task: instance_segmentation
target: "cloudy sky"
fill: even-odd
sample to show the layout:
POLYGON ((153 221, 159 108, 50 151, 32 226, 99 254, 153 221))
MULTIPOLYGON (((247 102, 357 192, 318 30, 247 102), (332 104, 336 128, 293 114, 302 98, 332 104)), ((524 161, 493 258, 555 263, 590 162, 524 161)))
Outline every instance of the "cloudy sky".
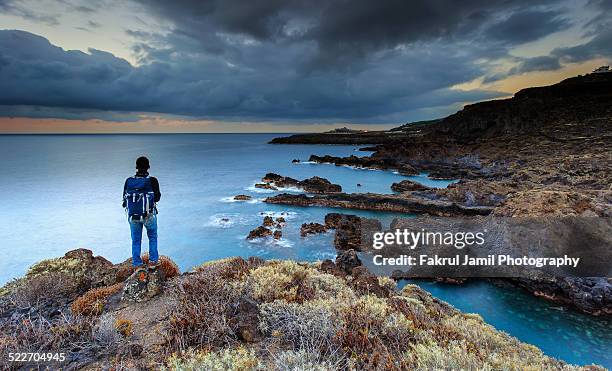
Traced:
POLYGON ((99 0, 0 0, 0 132, 274 132, 319 131, 346 125, 358 128, 386 128, 407 122, 443 117, 472 102, 509 96, 523 87, 553 83, 566 77, 587 72, 612 59, 612 0, 555 1, 475 0, 250 0, 99 0))

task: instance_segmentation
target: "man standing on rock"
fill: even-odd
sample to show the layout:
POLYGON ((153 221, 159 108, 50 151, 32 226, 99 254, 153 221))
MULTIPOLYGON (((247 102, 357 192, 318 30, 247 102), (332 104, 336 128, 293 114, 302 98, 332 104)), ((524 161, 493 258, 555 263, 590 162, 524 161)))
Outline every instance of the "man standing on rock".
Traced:
POLYGON ((158 180, 154 177, 150 177, 148 171, 150 167, 148 158, 144 157, 139 157, 136 161, 136 167, 137 171, 135 175, 126 179, 123 192, 123 206, 126 210, 131 231, 132 247, 132 263, 135 270, 143 267, 143 262, 140 255, 141 251, 142 234, 143 226, 146 228, 149 244, 149 269, 153 270, 156 269, 159 258, 157 244, 157 213, 156 203, 161 199, 161 194, 158 180))

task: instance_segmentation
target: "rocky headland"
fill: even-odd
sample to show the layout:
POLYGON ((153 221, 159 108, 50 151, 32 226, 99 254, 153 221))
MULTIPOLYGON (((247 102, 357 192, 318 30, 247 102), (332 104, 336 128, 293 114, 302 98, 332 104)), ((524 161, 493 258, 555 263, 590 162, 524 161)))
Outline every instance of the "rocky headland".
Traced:
MULTIPOLYGON (((26 275, 4 286, 0 295, 0 351, 4 369, 28 369, 35 367, 69 370, 118 369, 224 370, 351 369, 425 370, 452 365, 460 369, 603 369, 597 366, 577 367, 544 355, 538 348, 521 342, 485 323, 478 315, 462 313, 414 285, 408 285, 399 291, 392 280, 374 276, 365 268, 353 250, 342 252, 335 261, 328 260, 318 263, 302 263, 291 261, 265 261, 259 258, 230 258, 206 263, 182 274, 169 258, 164 257, 158 271, 132 272, 129 260, 116 265, 83 249, 67 252, 64 257, 42 261, 31 268, 26 275), (61 352, 66 356, 64 362, 52 361, 43 364, 7 363, 9 352, 61 352)), ((333 216, 330 220, 340 221, 343 217, 333 216)))
MULTIPOLYGON (((612 74, 589 74, 568 79, 554 85, 521 90, 511 98, 473 104, 452 115, 442 119, 403 125, 393 130, 335 134, 303 134, 274 139, 271 143, 371 144, 366 149, 374 152, 368 157, 311 156, 310 161, 348 166, 395 170, 407 175, 426 171, 431 178, 460 180, 444 189, 428 189, 405 181, 391 186, 396 195, 353 194, 319 195, 312 196, 283 194, 268 198, 265 202, 305 206, 323 206, 449 216, 490 214, 494 216, 515 217, 579 216, 610 218, 612 214, 612 74)), ((605 306, 596 307, 583 303, 594 296, 606 298, 612 294, 612 283, 609 277, 585 279, 549 277, 535 280, 517 280, 517 284, 537 295, 560 303, 571 304, 591 314, 609 314, 605 306)))

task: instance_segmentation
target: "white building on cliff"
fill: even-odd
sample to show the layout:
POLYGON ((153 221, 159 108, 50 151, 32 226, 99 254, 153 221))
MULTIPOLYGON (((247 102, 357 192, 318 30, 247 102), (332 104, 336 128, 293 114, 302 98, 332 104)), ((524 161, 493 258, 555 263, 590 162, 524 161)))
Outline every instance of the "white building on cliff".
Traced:
POLYGON ((612 73, 612 69, 610 69, 610 66, 609 66, 605 65, 607 66, 602 66, 592 71, 594 72, 591 73, 612 73))

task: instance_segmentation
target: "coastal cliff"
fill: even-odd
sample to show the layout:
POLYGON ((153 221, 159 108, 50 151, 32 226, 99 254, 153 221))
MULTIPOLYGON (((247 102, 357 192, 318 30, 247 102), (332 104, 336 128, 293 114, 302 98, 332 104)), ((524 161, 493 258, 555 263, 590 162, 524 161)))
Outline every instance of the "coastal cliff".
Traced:
MULTIPOLYGON (((310 156, 310 161, 362 168, 393 170, 405 175, 425 172, 433 179, 455 179, 459 181, 443 189, 427 189, 407 183, 390 185, 395 195, 375 195, 371 194, 299 196, 281 195, 267 199, 266 202, 307 206, 311 205, 443 215, 473 215, 489 213, 494 216, 509 217, 545 217, 549 216, 612 217, 612 160, 612 74, 590 74, 571 78, 550 86, 523 89, 510 98, 472 104, 458 112, 442 119, 403 125, 393 130, 334 134, 303 134, 275 139, 270 143, 305 143, 374 144, 366 149, 373 152, 369 157, 310 156)), ((606 277, 595 279, 549 278, 536 280, 519 280, 517 284, 538 296, 564 304, 569 304, 591 314, 607 314, 610 303, 603 299, 601 307, 584 306, 584 298, 611 296, 612 280, 606 277)))
MULTIPOLYGON (((485 323, 478 315, 462 313, 412 284, 398 290, 390 279, 373 276, 362 266, 352 250, 342 253, 335 262, 303 263, 291 261, 265 261, 259 258, 232 258, 206 263, 182 275, 170 259, 163 257, 158 279, 137 289, 138 273, 130 274, 129 260, 115 265, 100 257, 94 257, 89 250, 82 249, 69 252, 64 257, 43 261, 33 266, 25 276, 4 286, 0 298, 0 343, 3 363, 10 352, 64 352, 66 358, 63 363, 49 363, 48 367, 68 370, 104 368, 153 369, 165 367, 175 370, 194 369, 220 370, 231 369, 250 370, 273 369, 404 369, 427 370, 440 367, 463 369, 582 369, 544 355, 536 347, 523 343, 485 323), (131 295, 140 290, 150 292, 152 284, 155 294, 141 297, 131 295)), ((28 368, 31 364, 4 363, 10 369, 28 368)))

